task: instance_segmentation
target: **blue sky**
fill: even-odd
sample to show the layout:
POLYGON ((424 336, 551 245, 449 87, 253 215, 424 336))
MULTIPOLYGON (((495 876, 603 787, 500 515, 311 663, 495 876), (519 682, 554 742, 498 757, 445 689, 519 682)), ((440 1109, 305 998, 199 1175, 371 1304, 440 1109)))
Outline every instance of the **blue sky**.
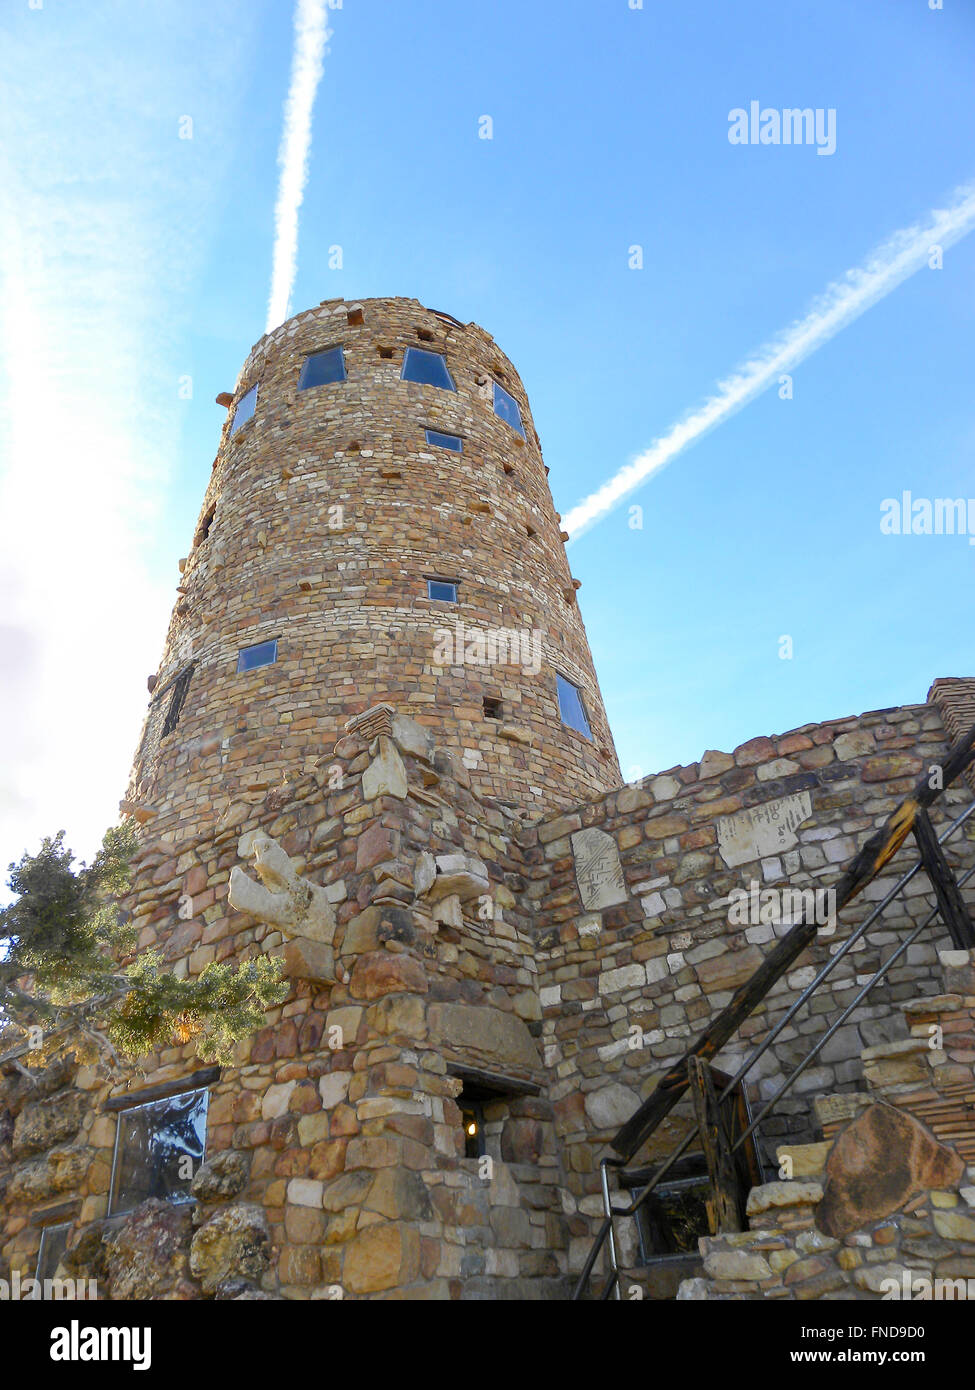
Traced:
MULTIPOLYGON (((558 508, 566 513, 645 449, 894 232, 924 221, 975 175, 975 8, 961 0, 859 0, 797 5, 553 0, 459 4, 451 0, 346 0, 336 10, 315 102, 292 310, 335 296, 407 295, 485 326, 517 365, 530 396, 558 508), (729 144, 729 112, 756 100, 765 108, 834 108, 837 147, 729 144), (493 140, 477 138, 481 116, 492 116, 493 140), (642 246, 643 270, 628 268, 630 246, 642 246), (343 269, 328 268, 332 245, 342 246, 343 269)), ((42 0, 8 0, 0 16, 0 77, 10 95, 0 133, 0 493, 6 524, 0 570, 5 648, 0 706, 6 745, 0 788, 0 861, 63 825, 78 853, 89 854, 117 812, 179 575, 217 444, 223 412, 213 404, 264 330, 273 251, 278 149, 293 52, 292 5, 281 0, 42 0)), ((795 367, 791 401, 770 389, 702 438, 573 543, 569 555, 622 765, 631 778, 806 722, 922 699, 935 676, 975 673, 969 619, 975 553, 966 536, 882 536, 879 504, 888 496, 969 497, 972 487, 975 236, 946 249, 942 269, 914 273, 795 367), (781 636, 793 638, 793 659, 779 659, 781 636), (632 504, 643 507, 643 529, 629 526, 632 504)))

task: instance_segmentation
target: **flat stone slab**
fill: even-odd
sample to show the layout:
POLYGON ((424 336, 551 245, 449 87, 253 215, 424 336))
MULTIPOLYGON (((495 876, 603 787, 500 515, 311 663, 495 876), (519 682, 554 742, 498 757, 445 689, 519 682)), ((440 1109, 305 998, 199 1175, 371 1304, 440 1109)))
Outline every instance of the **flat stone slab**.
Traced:
POLYGON ((811 814, 811 798, 809 792, 804 791, 770 801, 758 806, 718 819, 717 829, 719 852, 727 867, 734 867, 791 849, 798 843, 796 830, 811 814))
POLYGON ((770 1210, 815 1205, 821 1200, 823 1193, 822 1185, 817 1181, 774 1181, 751 1189, 746 1206, 746 1214, 750 1217, 770 1210))
POLYGON ((863 1092, 848 1092, 817 1096, 813 1100, 814 1112, 818 1123, 822 1126, 852 1119, 870 1104, 869 1098, 863 1092))
POLYGON ((541 1071, 541 1062, 535 1043, 524 1022, 517 1016, 486 1005, 469 1005, 437 1002, 429 1008, 427 1020, 431 1038, 449 1045, 460 1058, 494 1063, 500 1070, 524 1068, 541 1071))
POLYGON ((964 1161, 953 1151, 938 1142, 914 1117, 881 1101, 870 1106, 841 1132, 827 1161, 825 1191, 816 1215, 816 1226, 827 1235, 839 1238, 886 1217, 924 1190, 954 1187, 965 1173, 964 1161))
POLYGON ((779 1146, 776 1150, 776 1156, 780 1166, 787 1162, 791 1168, 791 1177, 796 1179, 813 1177, 818 1178, 822 1173, 832 1145, 829 1141, 814 1143, 807 1143, 779 1146))

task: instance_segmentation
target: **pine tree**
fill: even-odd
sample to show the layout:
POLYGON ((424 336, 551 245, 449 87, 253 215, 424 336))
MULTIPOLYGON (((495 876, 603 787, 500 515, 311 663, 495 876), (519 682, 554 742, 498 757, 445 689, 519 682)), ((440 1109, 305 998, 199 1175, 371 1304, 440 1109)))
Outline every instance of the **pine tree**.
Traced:
POLYGON ((160 954, 152 950, 135 955, 135 933, 117 904, 129 886, 130 862, 137 845, 131 821, 108 830, 92 863, 73 868, 74 854, 63 846, 64 832, 44 840, 37 855, 24 854, 19 863, 10 865, 9 887, 18 898, 0 912, 0 1062, 42 1066, 70 1050, 80 1059, 135 1059, 157 1048, 196 1039, 196 1050, 203 1061, 231 1062, 236 1044, 262 1024, 266 1009, 286 998, 288 985, 280 980, 280 963, 262 954, 234 968, 230 963, 209 963, 194 980, 183 980, 162 969, 160 954))

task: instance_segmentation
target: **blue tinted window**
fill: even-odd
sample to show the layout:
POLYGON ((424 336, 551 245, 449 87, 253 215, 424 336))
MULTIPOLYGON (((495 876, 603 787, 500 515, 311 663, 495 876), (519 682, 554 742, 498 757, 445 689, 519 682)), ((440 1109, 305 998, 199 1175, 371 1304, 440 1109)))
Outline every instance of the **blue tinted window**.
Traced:
POLYGON ((494 409, 496 414, 510 425, 525 439, 525 435, 520 409, 517 401, 495 381, 494 386, 494 409))
POLYGON ((276 662, 277 656, 277 639, 268 641, 241 649, 238 656, 237 671, 242 672, 276 662))
POLYGON ((298 382, 298 389, 303 390, 330 383, 344 381, 346 377, 343 347, 335 347, 306 357, 298 382))
POLYGON ((591 739, 592 735, 582 702, 580 690, 560 674, 556 674, 559 708, 562 722, 591 739))
POLYGON ((439 447, 445 448, 459 453, 462 452, 463 443, 461 437, 443 433, 430 429, 425 429, 426 443, 439 447))
POLYGON ((456 389, 448 371, 444 357, 440 354, 416 348, 406 348, 401 375, 401 379, 430 385, 452 391, 456 389))
POLYGON ((457 583, 435 580, 428 580, 428 598, 451 602, 457 602, 457 583))
POLYGON ((232 436, 249 420, 253 417, 256 407, 258 388, 256 383, 240 398, 236 407, 230 432, 232 436))

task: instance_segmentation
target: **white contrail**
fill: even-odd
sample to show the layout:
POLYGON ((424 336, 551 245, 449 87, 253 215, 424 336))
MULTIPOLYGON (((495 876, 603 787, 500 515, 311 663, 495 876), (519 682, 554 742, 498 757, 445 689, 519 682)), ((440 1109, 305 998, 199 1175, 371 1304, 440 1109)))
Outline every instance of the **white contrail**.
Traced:
POLYGON ((281 171, 275 214, 275 238, 266 330, 270 332, 287 317, 297 266, 298 216, 308 175, 314 101, 322 73, 326 42, 333 32, 327 26, 327 0, 297 0, 294 18, 295 37, 289 90, 285 104, 283 129, 277 162, 281 171))
POLYGON ((692 411, 598 489, 573 507, 562 521, 573 542, 615 507, 632 491, 714 427, 723 422, 810 355, 843 328, 929 261, 933 247, 948 248, 975 227, 975 182, 956 188, 946 209, 933 210, 925 221, 894 233, 869 256, 866 262, 830 284, 805 315, 765 345, 730 377, 718 383, 715 393, 700 407, 692 411))

